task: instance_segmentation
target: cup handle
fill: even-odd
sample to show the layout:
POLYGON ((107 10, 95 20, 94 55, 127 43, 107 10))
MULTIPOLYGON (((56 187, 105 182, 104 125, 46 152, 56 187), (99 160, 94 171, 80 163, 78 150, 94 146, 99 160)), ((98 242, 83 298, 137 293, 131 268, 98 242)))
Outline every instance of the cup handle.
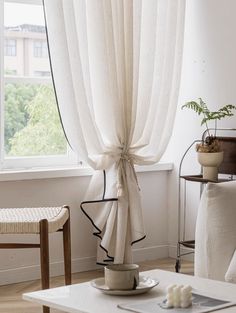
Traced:
POLYGON ((131 289, 135 290, 138 285, 137 281, 138 281, 137 277, 135 276, 134 275, 134 279, 133 288, 131 289))

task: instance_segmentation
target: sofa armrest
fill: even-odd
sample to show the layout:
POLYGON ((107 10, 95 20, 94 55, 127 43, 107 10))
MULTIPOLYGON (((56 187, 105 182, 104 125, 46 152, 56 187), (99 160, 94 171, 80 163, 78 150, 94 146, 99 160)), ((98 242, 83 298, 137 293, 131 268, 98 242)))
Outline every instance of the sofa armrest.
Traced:
POLYGON ((227 271, 225 275, 225 281, 232 283, 236 283, 236 251, 235 249, 233 256, 231 260, 227 271))
POLYGON ((230 181, 232 182, 218 183, 210 183, 206 186, 199 206, 196 229, 195 258, 195 274, 196 276, 225 281, 225 276, 227 271, 236 247, 236 197, 236 181, 230 181))

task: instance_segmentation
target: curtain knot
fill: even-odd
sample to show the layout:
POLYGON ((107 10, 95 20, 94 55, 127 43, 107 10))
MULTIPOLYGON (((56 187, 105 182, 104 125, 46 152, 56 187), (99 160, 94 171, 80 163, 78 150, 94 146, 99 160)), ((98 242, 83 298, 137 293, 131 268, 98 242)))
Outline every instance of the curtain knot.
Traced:
POLYGON ((140 190, 136 173, 134 166, 134 161, 133 163, 134 158, 133 157, 130 153, 126 151, 126 152, 123 151, 120 155, 119 169, 118 174, 119 172, 118 179, 117 187, 118 191, 118 197, 123 194, 123 188, 127 188, 126 183, 126 179, 123 178, 127 176, 126 175, 125 165, 124 161, 128 162, 129 166, 130 166, 132 171, 134 175, 135 180, 139 190, 140 190))
POLYGON ((126 152, 127 153, 121 153, 120 159, 123 160, 124 160, 130 163, 133 163, 133 159, 131 155, 130 154, 126 152))

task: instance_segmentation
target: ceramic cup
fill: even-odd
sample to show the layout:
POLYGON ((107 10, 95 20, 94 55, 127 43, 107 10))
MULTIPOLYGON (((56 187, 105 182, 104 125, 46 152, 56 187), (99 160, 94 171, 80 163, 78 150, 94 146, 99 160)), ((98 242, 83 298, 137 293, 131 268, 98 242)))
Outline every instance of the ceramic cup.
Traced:
POLYGON ((135 264, 117 264, 115 265, 109 265, 105 267, 105 272, 104 270, 105 278, 105 284, 109 289, 118 290, 131 290, 136 289, 136 288, 139 283, 139 266, 135 264))

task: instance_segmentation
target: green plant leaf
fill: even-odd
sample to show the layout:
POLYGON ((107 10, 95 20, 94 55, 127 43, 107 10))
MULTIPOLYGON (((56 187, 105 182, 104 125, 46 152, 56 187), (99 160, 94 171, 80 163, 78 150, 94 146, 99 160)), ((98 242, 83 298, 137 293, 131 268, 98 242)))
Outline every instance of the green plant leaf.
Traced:
POLYGON ((222 118, 233 116, 234 114, 232 111, 236 109, 236 105, 228 104, 224 106, 217 111, 210 111, 207 106, 205 102, 200 97, 199 99, 199 103, 195 101, 190 101, 182 105, 181 109, 187 108, 192 110, 196 112, 199 115, 203 115, 203 117, 201 121, 201 126, 205 124, 207 130, 209 135, 211 135, 210 134, 207 122, 210 121, 214 121, 224 119, 222 118))
POLYGON ((199 116, 203 111, 203 109, 197 102, 191 101, 192 102, 188 102, 181 107, 181 109, 188 108, 194 110, 199 116))
POLYGON ((193 110, 199 115, 203 114, 204 116, 202 120, 201 121, 201 125, 205 124, 206 123, 211 120, 219 120, 225 117, 229 116, 233 116, 232 110, 236 110, 236 106, 234 105, 229 104, 224 106, 217 111, 215 111, 211 112, 208 108, 205 102, 200 98, 199 99, 199 103, 192 101, 188 102, 181 107, 182 109, 184 108, 188 108, 193 110))

